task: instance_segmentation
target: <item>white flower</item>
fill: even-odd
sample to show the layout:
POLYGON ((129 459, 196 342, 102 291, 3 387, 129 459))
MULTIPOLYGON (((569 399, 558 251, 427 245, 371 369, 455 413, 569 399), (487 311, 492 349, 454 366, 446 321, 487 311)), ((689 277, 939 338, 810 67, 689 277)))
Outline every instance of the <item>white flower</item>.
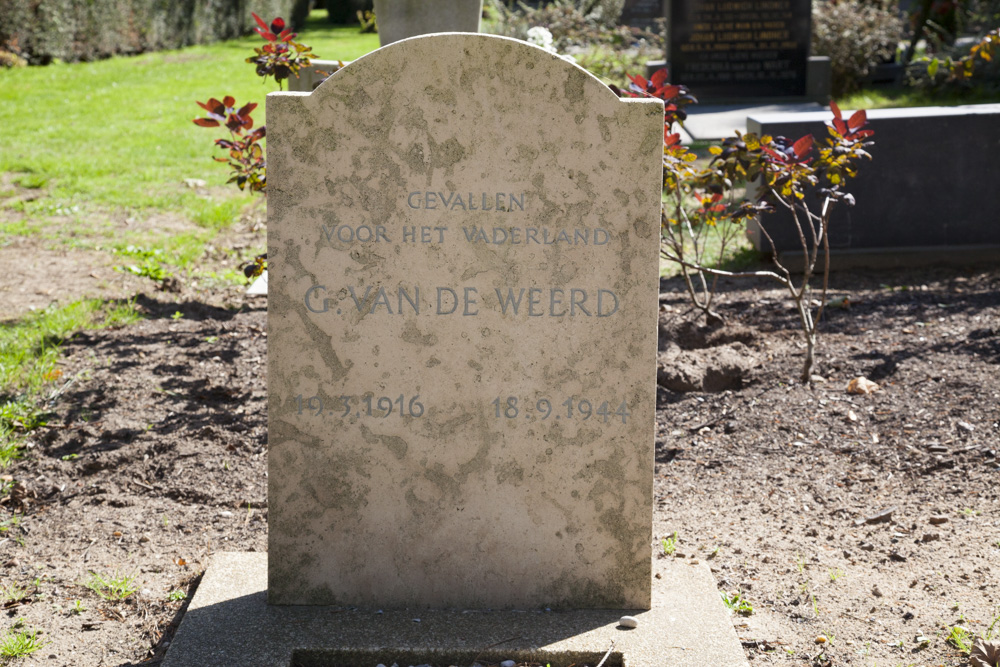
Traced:
POLYGON ((542 48, 555 54, 556 50, 553 46, 553 38, 552 34, 547 28, 540 26, 534 26, 527 30, 527 42, 542 48))

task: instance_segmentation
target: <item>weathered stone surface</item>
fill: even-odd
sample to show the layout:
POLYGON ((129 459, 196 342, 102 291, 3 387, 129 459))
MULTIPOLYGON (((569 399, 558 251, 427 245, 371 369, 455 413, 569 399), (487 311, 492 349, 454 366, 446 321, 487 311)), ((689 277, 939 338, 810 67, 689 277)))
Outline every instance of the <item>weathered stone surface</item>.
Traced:
POLYGON ((431 33, 450 32, 478 32, 482 13, 482 0, 374 0, 374 8, 377 19, 380 44, 384 46, 407 38, 431 33))
POLYGON ((269 601, 281 604, 361 604, 424 607, 499 607, 538 606, 649 608, 662 109, 656 101, 621 100, 590 74, 536 47, 495 36, 450 34, 413 38, 379 50, 341 69, 311 94, 286 92, 268 95, 269 341, 269 601))

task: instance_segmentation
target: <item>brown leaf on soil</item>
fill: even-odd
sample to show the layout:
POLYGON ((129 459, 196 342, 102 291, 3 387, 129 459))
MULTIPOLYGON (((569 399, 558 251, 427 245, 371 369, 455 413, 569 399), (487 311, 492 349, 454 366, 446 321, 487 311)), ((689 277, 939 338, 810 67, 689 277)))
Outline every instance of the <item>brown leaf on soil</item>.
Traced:
POLYGON ((856 394, 867 395, 879 390, 880 388, 878 384, 869 380, 862 376, 852 379, 847 386, 847 393, 856 394))
POLYGON ((996 642, 991 642, 980 639, 974 645, 969 657, 969 663, 971 667, 1000 667, 1000 643, 996 642))

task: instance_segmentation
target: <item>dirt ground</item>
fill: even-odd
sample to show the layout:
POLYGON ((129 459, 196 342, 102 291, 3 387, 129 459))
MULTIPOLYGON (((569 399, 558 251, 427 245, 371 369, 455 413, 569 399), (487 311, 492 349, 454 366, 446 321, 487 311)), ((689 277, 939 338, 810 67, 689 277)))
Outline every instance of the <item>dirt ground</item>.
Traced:
MULTIPOLYGON (((1000 355, 1000 269, 834 274, 835 297, 849 296, 849 307, 826 310, 816 372, 826 381, 807 386, 797 383, 802 353, 790 300, 766 282, 736 282, 722 286, 723 327, 704 328, 687 308, 680 283, 666 280, 661 286, 661 382, 657 397, 655 538, 671 540, 672 557, 707 561, 724 593, 742 595, 753 611, 731 617, 751 664, 826 665, 963 665, 966 658, 946 640, 957 625, 973 635, 1000 634, 1000 355), (870 395, 847 394, 847 383, 858 375, 878 383, 880 390, 870 395), (688 369, 679 381, 670 368, 688 369)), ((0 576, 4 594, 0 633, 17 625, 40 631, 46 646, 17 665, 156 665, 162 658, 211 553, 266 550, 266 298, 188 291, 172 295, 148 289, 136 299, 147 318, 125 328, 78 334, 65 348, 62 382, 53 388, 50 425, 30 435, 27 456, 5 471, 13 480, 0 506, 0 576), (137 592, 120 601, 103 599, 87 587, 97 575, 107 581, 130 577, 137 592)))

